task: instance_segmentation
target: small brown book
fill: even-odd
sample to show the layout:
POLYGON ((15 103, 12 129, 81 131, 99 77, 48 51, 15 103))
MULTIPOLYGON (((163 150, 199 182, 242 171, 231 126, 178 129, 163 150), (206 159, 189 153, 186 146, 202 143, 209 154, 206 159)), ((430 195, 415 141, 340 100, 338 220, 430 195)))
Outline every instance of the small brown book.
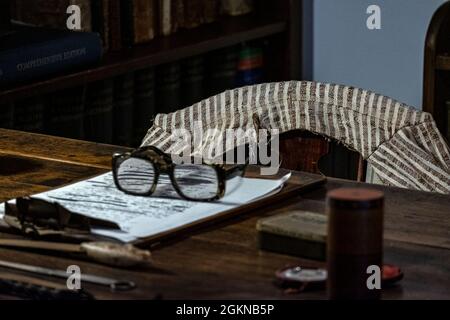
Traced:
POLYGON ((176 18, 177 3, 173 0, 159 0, 159 31, 163 36, 167 36, 173 33, 175 33, 178 26, 176 22, 177 16, 176 18))
POLYGON ((203 18, 203 4, 201 0, 184 0, 184 22, 183 26, 184 28, 191 29, 199 26, 204 23, 203 18))
POLYGON ((316 260, 325 260, 326 254, 326 239, 327 219, 325 215, 306 211, 293 211, 287 214, 279 215, 261 219, 257 223, 256 228, 258 232, 258 244, 260 249, 285 254, 298 256, 316 260))
POLYGON ((203 19, 204 23, 210 23, 215 22, 218 18, 220 8, 219 4, 220 4, 218 0, 203 0, 203 19))
POLYGON ((109 24, 108 22, 109 36, 109 47, 111 51, 119 51, 122 47, 122 31, 121 4, 121 0, 110 0, 108 8, 109 12, 108 16, 109 24))
POLYGON ((122 1, 122 10, 123 8, 122 16, 124 19, 122 22, 123 30, 125 33, 125 40, 128 45, 132 45, 144 43, 152 40, 155 36, 156 32, 155 28, 156 24, 156 4, 154 0, 132 0, 128 1, 122 1))
POLYGON ((110 25, 109 18, 110 10, 109 6, 110 2, 109 0, 100 0, 98 1, 93 1, 91 9, 92 11, 92 30, 100 34, 102 40, 103 48, 104 52, 108 52, 110 45, 110 25))
POLYGON ((247 14, 253 11, 254 7, 254 5, 253 0, 221 0, 221 9, 223 13, 229 15, 233 16, 237 16, 247 14))

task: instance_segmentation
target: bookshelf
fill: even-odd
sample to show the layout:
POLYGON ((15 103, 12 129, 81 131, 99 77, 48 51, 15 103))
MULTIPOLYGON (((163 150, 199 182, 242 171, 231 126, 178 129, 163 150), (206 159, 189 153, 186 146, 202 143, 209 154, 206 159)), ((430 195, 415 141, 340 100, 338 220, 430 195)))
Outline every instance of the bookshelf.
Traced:
MULTIPOLYGON (((77 71, 57 74, 31 82, 0 88, 0 120, 4 127, 98 142, 103 142, 136 147, 151 124, 145 120, 160 112, 165 113, 173 111, 158 102, 155 81, 157 73, 140 75, 137 81, 136 73, 145 72, 150 68, 173 64, 200 56, 209 56, 217 50, 231 48, 243 43, 264 42, 264 82, 291 80, 301 80, 301 33, 302 0, 274 0, 260 1, 254 0, 255 8, 252 13, 241 16, 221 16, 217 21, 192 29, 181 29, 169 36, 159 36, 147 43, 106 53, 100 63, 77 71), (101 84, 122 77, 119 88, 124 90, 109 89, 101 84), (101 119, 99 114, 89 114, 93 109, 107 109, 101 119), (107 133, 100 136, 89 133, 93 128, 107 133), (17 124, 16 118, 25 118, 26 125, 17 124), (130 78, 134 76, 134 87, 129 91, 130 78), (152 92, 154 101, 148 98, 147 92, 152 92), (142 85, 142 78, 147 81, 149 85, 142 85), (53 119, 44 118, 48 114, 53 115, 53 119), (128 134, 122 134, 133 130, 132 137, 128 134), (124 91, 122 95, 116 95, 120 91, 124 91), (46 114, 42 117, 37 116, 42 113, 46 114)), ((321 168, 324 173, 338 177, 356 179, 355 162, 358 158, 319 138, 304 132, 292 134, 287 134, 282 137, 282 148, 284 156, 283 166, 291 169, 318 172, 318 163, 323 154, 331 153, 322 160, 321 168)), ((172 91, 159 92, 159 96, 172 96, 172 91)), ((190 105, 185 101, 175 103, 180 107, 190 105)), ((7 1, 1 1, 0 8, 7 8, 7 1)), ((206 88, 202 99, 210 96, 206 88)), ((0 14, 4 15, 9 10, 0 10, 0 14)), ((362 170, 358 175, 361 181, 363 175, 362 170)))
POLYGON ((190 30, 183 30, 171 36, 157 38, 145 45, 138 46, 124 49, 118 52, 113 52, 106 54, 101 63, 94 67, 73 73, 60 75, 39 81, 5 89, 0 92, 0 99, 6 101, 13 100, 18 97, 22 98, 66 88, 104 79, 148 67, 171 62, 206 53, 213 50, 219 49, 252 40, 285 33, 288 27, 287 21, 267 18, 262 19, 255 15, 250 16, 230 17, 225 18, 211 26, 207 25, 190 30))
POLYGON ((446 2, 436 11, 430 23, 425 41, 424 60, 423 99, 423 110, 432 114, 440 131, 442 132, 443 136, 447 138, 447 144, 450 139, 450 104, 447 103, 450 101, 450 44, 448 41, 450 34, 450 3, 446 2))
MULTIPOLYGON (((135 147, 137 140, 132 143, 125 143, 111 138, 111 126, 108 127, 108 139, 97 139, 86 134, 86 125, 89 112, 94 104, 85 104, 81 107, 75 105, 79 96, 85 97, 90 86, 96 86, 89 98, 105 95, 104 88, 97 89, 99 82, 105 82, 151 68, 178 62, 201 55, 206 56, 218 50, 256 41, 265 41, 269 44, 264 49, 264 81, 301 80, 302 40, 301 33, 302 0, 274 0, 260 1, 254 0, 255 8, 252 13, 241 16, 221 16, 218 21, 192 29, 179 30, 174 34, 165 37, 159 36, 145 44, 106 53, 99 64, 72 72, 59 74, 23 84, 0 88, 0 108, 13 108, 17 119, 17 109, 24 109, 29 102, 39 101, 42 105, 33 106, 33 110, 48 109, 55 114, 68 107, 68 114, 62 114, 67 119, 72 119, 57 125, 57 129, 46 127, 46 120, 39 118, 44 129, 35 130, 16 126, 3 127, 98 142, 118 144, 135 147), (69 135, 60 132, 68 127, 72 127, 69 135), (79 130, 73 129, 79 122, 84 127, 79 130)), ((325 140, 306 133, 287 135, 283 146, 286 156, 284 166, 292 169, 318 172, 318 159, 329 151, 333 153, 334 147, 329 147, 325 140), (311 156, 304 157, 305 153, 311 156)), ((141 128, 141 124, 130 124, 129 113, 136 119, 150 118, 147 113, 136 107, 136 103, 126 106, 126 97, 122 97, 120 114, 116 108, 117 96, 113 102, 113 110, 109 111, 108 122, 113 112, 113 124, 115 133, 141 128), (118 127, 118 123, 123 123, 122 127, 118 127)), ((324 172, 334 174, 334 165, 334 156, 324 159, 324 172)), ((152 113, 173 111, 160 106, 155 98, 156 111, 152 105, 152 113)), ((345 155, 339 158, 340 163, 350 162, 345 155)), ((346 173, 338 175, 334 176, 356 178, 346 173)), ((140 131, 135 137, 142 139, 145 134, 140 131)), ((147 106, 144 96, 140 106, 147 106)), ((26 108, 21 114, 31 114, 26 108)), ((183 107, 188 105, 183 102, 178 105, 183 107)), ((0 1, 4 9, 6 1, 0 1)), ((150 128, 150 123, 145 123, 146 128, 150 128)), ((105 99, 106 103, 111 104, 111 100, 105 99)), ((205 98, 211 95, 205 92, 205 98)), ((8 10, 2 10, 3 15, 8 10)), ((121 84, 126 88, 126 83, 121 84)))
POLYGON ((123 49, 117 52, 110 52, 105 55, 100 64, 79 71, 58 75, 11 87, 0 88, 0 103, 10 103, 19 98, 32 97, 38 94, 49 93, 60 90, 114 77, 125 73, 180 60, 246 42, 272 37, 277 47, 270 51, 272 56, 265 58, 271 65, 268 74, 270 81, 294 79, 300 79, 301 72, 300 67, 300 31, 301 1, 289 0, 278 1, 258 2, 254 13, 233 17, 229 16, 220 18, 219 21, 192 29, 181 30, 170 36, 156 38, 146 44, 123 49))
MULTIPOLYGON (((260 80, 265 82, 300 79, 301 43, 300 21, 301 13, 301 0, 272 0, 270 1, 254 1, 254 9, 251 13, 239 16, 221 15, 216 21, 191 29, 180 29, 175 33, 168 36, 159 35, 148 42, 114 51, 110 50, 103 55, 100 63, 68 72, 54 74, 29 82, 14 84, 4 84, 0 89, 0 119, 2 127, 22 130, 109 143, 123 143, 119 141, 111 141, 109 127, 105 140, 80 133, 86 130, 86 118, 92 110, 105 109, 107 104, 112 105, 109 109, 108 121, 113 116, 120 120, 121 116, 114 115, 118 103, 126 103, 129 97, 123 97, 121 102, 106 97, 108 88, 100 95, 103 100, 89 104, 85 97, 76 107, 74 101, 78 100, 77 96, 87 97, 90 88, 106 82, 115 82, 119 78, 153 69, 154 76, 147 75, 149 83, 139 94, 141 99, 146 99, 144 90, 151 93, 157 84, 153 84, 159 79, 156 75, 159 67, 164 68, 169 65, 180 65, 192 58, 203 57, 205 68, 204 92, 197 97, 195 101, 209 97, 216 88, 208 88, 212 82, 207 82, 206 76, 210 76, 216 70, 210 68, 210 58, 221 50, 241 50, 243 43, 252 46, 255 42, 261 47, 264 63, 264 77, 260 80), (74 126, 67 119, 75 117, 80 123, 84 121, 84 127, 71 133, 63 132, 66 125, 59 123, 60 131, 54 129, 51 125, 52 119, 47 118, 45 113, 56 119, 63 117, 69 126, 74 126), (24 126, 19 118, 31 112, 38 114, 44 113, 44 117, 35 117, 39 123, 35 126, 31 116, 27 117, 24 126)), ((153 105, 145 115, 140 111, 136 111, 136 101, 127 107, 136 119, 151 118, 151 114, 170 112, 174 109, 158 102, 158 92, 152 94, 156 98, 154 103, 143 101, 138 109, 150 104, 158 104, 158 109, 153 105)), ((13 0, 1 2, 1 22, 9 21, 8 12, 17 9, 13 0)), ((174 98, 171 104, 176 105, 180 108, 188 105, 186 97, 180 97, 180 101, 174 98)), ((167 88, 173 85, 170 71, 166 76, 169 82, 164 84, 167 88)), ((8 29, 8 23, 1 23, 0 32, 8 29)), ((181 77, 182 73, 187 70, 183 66, 175 77, 181 77)), ((234 84, 228 83, 222 86, 230 89, 234 84)), ((143 132, 141 127, 135 135, 140 136, 143 132)), ((214 65, 220 65, 223 60, 219 59, 214 65)), ((136 92, 137 84, 130 90, 136 92)), ((159 96, 169 96, 161 91, 159 96)), ((96 97, 91 91, 90 98, 96 97)), ((150 123, 145 123, 146 128, 150 127, 150 123)), ((127 119, 128 128, 131 120, 127 119)), ((235 55, 239 59, 239 51, 235 55)), ((184 90, 179 85, 178 90, 184 90)), ((122 107, 122 114, 126 113, 122 107)))

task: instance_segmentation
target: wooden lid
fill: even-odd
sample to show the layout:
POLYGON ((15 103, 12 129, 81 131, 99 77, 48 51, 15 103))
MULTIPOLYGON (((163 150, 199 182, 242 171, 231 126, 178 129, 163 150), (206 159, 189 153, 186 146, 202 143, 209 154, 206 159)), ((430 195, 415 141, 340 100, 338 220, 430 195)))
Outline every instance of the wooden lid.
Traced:
POLYGON ((331 191, 327 193, 327 197, 328 205, 335 207, 341 207, 358 209, 359 208, 368 208, 381 207, 383 200, 384 196, 383 192, 374 189, 358 188, 339 188, 331 191))

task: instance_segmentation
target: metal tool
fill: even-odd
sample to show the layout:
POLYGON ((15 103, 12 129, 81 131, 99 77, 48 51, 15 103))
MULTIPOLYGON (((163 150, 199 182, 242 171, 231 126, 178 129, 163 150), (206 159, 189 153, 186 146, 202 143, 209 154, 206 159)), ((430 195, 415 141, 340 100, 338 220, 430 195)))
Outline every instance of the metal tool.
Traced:
POLYGON ((72 253, 81 253, 91 260, 117 267, 131 267, 140 265, 151 264, 151 254, 149 251, 139 249, 130 244, 124 244, 109 242, 87 242, 79 244, 64 243, 16 239, 0 239, 0 247, 31 249, 54 251, 72 253))
MULTIPOLYGON (((70 274, 63 270, 53 269, 46 268, 32 265, 23 264, 0 260, 0 267, 37 274, 52 277, 67 279, 70 274)), ((135 283, 131 281, 123 281, 105 277, 88 274, 81 273, 81 281, 98 285, 109 287, 111 291, 125 291, 133 289, 136 287, 135 283)))
POLYGON ((86 290, 69 290, 66 285, 29 276, 12 273, 6 273, 0 272, 0 294, 12 297, 35 300, 93 300, 96 298, 86 290))

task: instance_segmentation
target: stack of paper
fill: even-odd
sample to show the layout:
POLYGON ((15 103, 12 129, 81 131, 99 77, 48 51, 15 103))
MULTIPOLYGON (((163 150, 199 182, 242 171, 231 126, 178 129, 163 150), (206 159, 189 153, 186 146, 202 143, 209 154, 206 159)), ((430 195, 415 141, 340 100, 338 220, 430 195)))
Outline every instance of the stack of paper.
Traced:
MULTIPOLYGON (((156 193, 149 197, 144 197, 128 195, 118 190, 114 185, 112 172, 108 173, 83 181, 57 189, 35 195, 33 197, 59 203, 71 211, 86 215, 116 222, 120 225, 122 231, 114 231, 97 229, 92 231, 97 234, 112 237, 125 242, 129 242, 139 239, 158 235, 215 215, 270 195, 280 191, 284 184, 290 176, 289 174, 278 180, 243 178, 237 177, 227 182, 225 197, 218 201, 212 202, 194 202, 181 199, 174 191, 167 176, 160 176, 156 193)), ((2 207, 1 216, 4 211, 4 205, 2 207)))

